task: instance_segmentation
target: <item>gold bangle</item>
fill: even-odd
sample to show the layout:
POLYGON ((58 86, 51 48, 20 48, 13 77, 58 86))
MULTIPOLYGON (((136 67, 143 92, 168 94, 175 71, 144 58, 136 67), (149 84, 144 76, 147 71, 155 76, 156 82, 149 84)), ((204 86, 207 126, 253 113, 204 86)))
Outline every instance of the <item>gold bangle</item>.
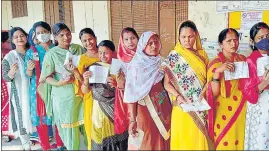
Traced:
POLYGON ((88 86, 88 82, 86 85, 83 81, 83 85, 86 86, 88 86))

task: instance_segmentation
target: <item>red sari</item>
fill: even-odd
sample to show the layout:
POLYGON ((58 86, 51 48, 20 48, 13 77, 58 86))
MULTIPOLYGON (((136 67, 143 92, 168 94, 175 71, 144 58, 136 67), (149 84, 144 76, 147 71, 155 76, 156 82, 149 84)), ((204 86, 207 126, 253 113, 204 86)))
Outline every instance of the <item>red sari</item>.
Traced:
POLYGON ((157 124, 153 119, 147 106, 142 105, 138 102, 137 111, 137 128, 142 130, 144 133, 144 137, 141 146, 138 150, 170 150, 170 136, 171 118, 172 106, 168 97, 168 95, 163 86, 162 81, 161 81, 154 85, 153 85, 149 93, 149 96, 151 100, 154 107, 154 109, 158 114, 161 121, 162 122, 157 124), (165 130, 169 133, 163 134, 160 133, 164 130, 159 130, 161 123, 163 123, 165 130), (165 139, 163 135, 167 135, 165 139))

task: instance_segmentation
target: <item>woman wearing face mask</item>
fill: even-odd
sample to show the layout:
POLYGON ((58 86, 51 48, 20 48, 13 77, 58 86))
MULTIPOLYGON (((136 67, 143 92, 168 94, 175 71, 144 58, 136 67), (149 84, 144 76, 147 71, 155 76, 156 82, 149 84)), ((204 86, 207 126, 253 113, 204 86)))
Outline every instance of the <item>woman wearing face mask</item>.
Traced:
MULTIPOLYGON (((127 150, 127 143, 126 139, 126 134, 119 135, 114 133, 114 113, 115 87, 115 79, 114 82, 110 82, 113 77, 109 76, 107 79, 108 84, 98 84, 94 83, 89 85, 89 78, 95 73, 89 72, 91 71, 86 71, 83 75, 84 80, 82 81, 84 82, 81 88, 83 93, 86 95, 92 92, 93 101, 92 114, 90 118, 92 120, 91 139, 92 144, 91 145, 91 150, 127 150)), ((115 49, 113 42, 108 40, 103 40, 98 45, 98 49, 99 57, 102 62, 98 62, 91 65, 100 66, 110 67, 111 62, 114 55, 115 49)))
MULTIPOLYGON (((126 103, 123 103, 124 90, 125 78, 123 78, 126 73, 119 72, 117 76, 117 84, 115 100, 114 119, 115 117, 114 123, 115 129, 115 133, 117 134, 128 133, 129 120, 128 117, 128 108, 126 103)), ((135 54, 139 37, 138 36, 138 35, 134 29, 130 27, 127 27, 122 30, 119 42, 117 54, 117 58, 122 61, 126 63, 129 63, 132 59, 135 54)), ((122 70, 124 71, 125 70, 126 72, 126 69, 122 70)))
MULTIPOLYGON (((39 45, 39 41, 37 39, 35 35, 35 32, 33 28, 31 28, 29 32, 28 39, 28 41, 31 47, 37 45, 39 45)), ((36 141, 40 141, 39 137, 37 132, 34 132, 34 133, 30 135, 30 140, 31 140, 34 145, 36 141)), ((53 138, 53 130, 52 125, 49 125, 48 130, 49 128, 48 132, 50 140, 53 138)), ((58 136, 57 132, 58 133, 56 128, 56 136, 57 134, 58 136)))
MULTIPOLYGON (((49 127, 52 123, 52 117, 46 116, 45 107, 45 106, 39 95, 36 90, 38 84, 41 71, 42 67, 43 60, 46 52, 54 46, 55 45, 51 43, 51 29, 50 25, 45 22, 41 21, 40 22, 36 22, 33 26, 33 30, 38 41, 39 45, 33 46, 26 53, 24 69, 25 73, 28 78, 30 78, 30 90, 29 88, 30 96, 30 105, 31 103, 30 109, 32 124, 37 127, 37 132, 40 140, 41 146, 43 150, 49 150, 50 148, 49 136, 48 135, 49 131, 49 127)), ((56 127, 56 139, 57 145, 59 149, 64 146, 63 145, 63 144, 60 137, 59 136, 56 127)))
POLYGON ((126 80, 124 96, 124 102, 128 104, 128 111, 130 115, 129 126, 129 131, 130 137, 136 137, 137 129, 144 131, 144 136, 139 150, 170 150, 170 132, 171 110, 171 104, 168 97, 163 85, 163 80, 164 74, 160 69, 162 61, 162 57, 160 56, 161 44, 160 40, 157 34, 149 31, 150 32, 144 32, 141 36, 138 43, 136 53, 128 66, 126 80))
POLYGON ((58 45, 50 49, 45 55, 41 73, 38 88, 38 92, 40 96, 44 102, 46 106, 46 112, 48 116, 53 116, 56 124, 59 131, 60 136, 68 150, 79 150, 80 144, 79 126, 83 124, 83 102, 81 97, 75 96, 74 83, 74 76, 70 71, 75 68, 72 66, 68 67, 64 66, 64 62, 67 54, 70 50, 72 37, 70 29, 63 23, 58 23, 53 26, 53 34, 58 45))
MULTIPOLYGON (((248 101, 247 104, 247 115, 246 119, 245 140, 245 145, 244 150, 269 150, 269 68, 268 66, 264 73, 262 77, 257 74, 257 60, 265 57, 269 58, 269 28, 267 24, 263 22, 259 22, 252 27, 250 31, 250 44, 253 51, 251 55, 247 58, 247 62, 249 67, 249 73, 250 78, 243 80, 244 90, 243 92, 248 101)), ((266 63, 269 64, 269 61, 266 63)))
POLYGON ((26 50, 29 49, 29 44, 27 41, 27 34, 21 27, 15 27, 10 30, 10 36, 11 46, 12 50, 6 55, 2 61, 2 67, 3 79, 7 82, 7 86, 8 86, 11 105, 10 111, 10 116, 8 120, 9 124, 9 131, 14 132, 18 131, 18 134, 22 144, 24 150, 30 150, 30 146, 29 133, 33 132, 33 128, 30 115, 29 91, 29 79, 25 76, 24 72, 24 61, 26 50))
POLYGON ((100 60, 98 55, 97 40, 95 34, 91 28, 85 28, 80 31, 79 36, 83 46, 86 50, 86 52, 85 53, 81 55, 77 70, 75 70, 75 74, 76 74, 78 78, 76 80, 75 94, 78 96, 82 97, 84 100, 84 125, 87 137, 87 146, 90 151, 91 149, 91 128, 92 122, 91 118, 92 112, 92 101, 93 103, 92 97, 92 93, 90 92, 84 95, 81 90, 81 88, 83 81, 83 76, 82 78, 83 73, 87 70, 86 68, 90 65, 100 60))
POLYGON ((212 138, 214 138, 216 150, 244 150, 244 134, 246 114, 246 101, 243 96, 240 88, 239 79, 225 81, 224 76, 224 70, 234 72, 235 69, 234 62, 242 62, 246 61, 246 57, 237 53, 239 42, 239 34, 235 29, 231 28, 227 28, 220 32, 218 39, 219 45, 222 50, 209 64, 207 72, 208 92, 208 101, 211 107, 208 114, 209 122, 209 133, 212 138))
POLYGON ((210 140, 207 129, 207 118, 206 120, 207 112, 205 111, 200 111, 186 112, 179 106, 183 103, 184 104, 192 102, 197 102, 201 99, 203 90, 205 90, 206 86, 206 68, 208 64, 208 57, 206 53, 202 48, 199 33, 195 24, 191 21, 184 21, 180 26, 178 32, 178 41, 174 49, 168 54, 167 61, 165 69, 164 67, 166 73, 164 86, 166 90, 172 94, 175 98, 173 99, 174 105, 172 113, 171 128, 171 150, 183 150, 187 149, 192 150, 206 150, 214 148, 213 141, 210 140), (197 141, 192 141, 197 138, 197 141))

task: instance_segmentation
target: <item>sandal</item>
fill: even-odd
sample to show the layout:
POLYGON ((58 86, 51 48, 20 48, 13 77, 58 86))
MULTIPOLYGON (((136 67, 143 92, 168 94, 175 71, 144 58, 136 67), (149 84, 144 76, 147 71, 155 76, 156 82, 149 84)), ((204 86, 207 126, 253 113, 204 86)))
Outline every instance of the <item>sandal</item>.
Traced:
POLYGON ((67 147, 63 146, 59 148, 57 148, 57 151, 63 151, 67 149, 65 148, 67 147))
POLYGON ((5 141, 7 143, 12 141, 12 138, 10 137, 6 137, 8 138, 4 139, 4 143, 5 141))

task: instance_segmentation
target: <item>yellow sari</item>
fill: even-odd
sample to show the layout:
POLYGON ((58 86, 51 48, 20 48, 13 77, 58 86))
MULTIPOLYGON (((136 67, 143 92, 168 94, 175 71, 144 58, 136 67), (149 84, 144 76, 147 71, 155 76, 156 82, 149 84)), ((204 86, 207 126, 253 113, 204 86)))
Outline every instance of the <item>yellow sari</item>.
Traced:
MULTIPOLYGON (((206 53, 202 48, 199 35, 197 32, 196 45, 197 52, 195 53, 185 48, 178 42, 175 47, 170 53, 167 60, 169 65, 166 67, 164 69, 173 85, 180 93, 186 96, 185 92, 181 91, 182 89, 185 90, 190 88, 193 82, 180 82, 185 76, 189 77, 193 77, 199 83, 200 87, 200 91, 194 93, 199 94, 206 83, 206 70, 208 62, 208 57, 206 53), (190 67, 189 71, 184 71, 185 67, 184 66, 190 67)), ((185 112, 178 106, 173 106, 172 112, 171 129, 171 143, 170 150, 204 150, 213 149, 214 147, 211 141, 207 132, 206 121, 207 112, 185 112)), ((191 96, 186 98, 190 100, 192 95, 188 95, 191 96)), ((174 95, 171 100, 175 100, 174 95)))
MULTIPOLYGON (((223 74, 220 81, 221 87, 220 94, 217 98, 213 98, 212 89, 210 83, 214 73, 214 70, 220 66, 225 60, 222 51, 216 58, 209 63, 207 78, 208 83, 208 100, 212 108, 209 112, 209 130, 212 138, 213 136, 215 141, 216 146, 216 150, 244 150, 244 140, 246 113, 246 106, 245 99, 243 99, 242 93, 239 89, 239 80, 224 81, 223 74)), ((234 62, 245 61, 246 59, 244 55, 235 54, 232 60, 234 62)))
MULTIPOLYGON (((75 91, 76 96, 79 96, 83 98, 84 100, 84 125, 87 137, 88 145, 88 149, 91 150, 91 135, 92 115, 92 111, 93 101, 92 94, 91 92, 84 95, 83 94, 81 90, 81 84, 76 78, 76 82, 75 91)), ((80 60, 78 66, 78 70, 81 75, 87 70, 86 68, 96 62, 99 61, 99 58, 91 58, 87 56, 84 54, 82 54, 80 58, 80 60)))

